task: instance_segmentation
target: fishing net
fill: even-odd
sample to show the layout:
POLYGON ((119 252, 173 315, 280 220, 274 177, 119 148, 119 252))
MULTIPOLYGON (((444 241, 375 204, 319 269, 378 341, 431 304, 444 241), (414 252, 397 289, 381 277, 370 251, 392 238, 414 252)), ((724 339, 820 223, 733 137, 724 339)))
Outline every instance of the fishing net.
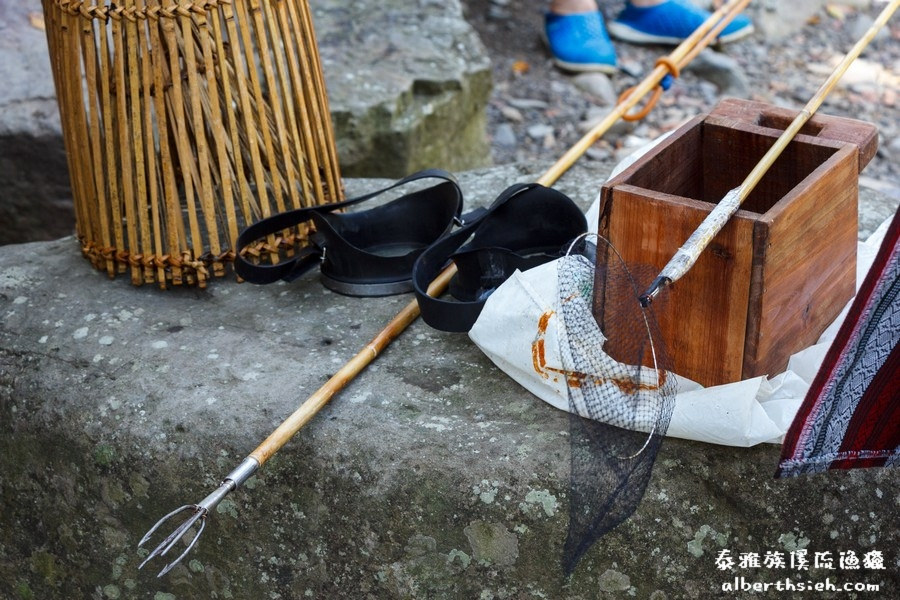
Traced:
POLYGON ((573 572, 580 558, 598 539, 629 517, 639 504, 650 478, 652 467, 672 414, 677 385, 669 370, 651 310, 641 308, 638 298, 643 285, 656 274, 652 268, 629 269, 612 247, 601 237, 596 245, 581 239, 557 264, 560 356, 567 383, 570 418, 571 464, 569 527, 563 553, 563 567, 567 575, 573 572))

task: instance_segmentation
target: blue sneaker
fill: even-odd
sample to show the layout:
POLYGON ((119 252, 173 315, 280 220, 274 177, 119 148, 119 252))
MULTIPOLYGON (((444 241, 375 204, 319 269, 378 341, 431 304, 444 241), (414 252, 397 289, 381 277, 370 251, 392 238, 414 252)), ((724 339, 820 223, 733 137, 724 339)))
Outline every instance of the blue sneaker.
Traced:
MULTIPOLYGON (((618 39, 639 44, 678 44, 686 38, 709 17, 711 13, 695 6, 687 0, 669 0, 658 5, 649 7, 637 7, 628 2, 622 12, 608 26, 609 34, 618 39)), ((718 40, 723 43, 735 41, 753 33, 754 28, 749 18, 738 14, 720 34, 718 40)))
POLYGON ((616 69, 616 54, 606 30, 604 21, 600 11, 562 15, 546 12, 544 33, 555 64, 568 71, 594 71, 613 73, 616 69))

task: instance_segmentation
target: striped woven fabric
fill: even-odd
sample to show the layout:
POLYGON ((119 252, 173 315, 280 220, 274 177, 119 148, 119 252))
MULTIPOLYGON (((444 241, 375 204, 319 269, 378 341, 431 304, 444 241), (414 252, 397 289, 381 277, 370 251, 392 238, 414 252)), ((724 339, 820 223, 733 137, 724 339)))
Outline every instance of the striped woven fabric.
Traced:
POLYGON ((900 333, 900 210, 894 217, 872 267, 865 279, 806 397, 785 437, 776 477, 786 477, 828 470, 900 465, 900 333))

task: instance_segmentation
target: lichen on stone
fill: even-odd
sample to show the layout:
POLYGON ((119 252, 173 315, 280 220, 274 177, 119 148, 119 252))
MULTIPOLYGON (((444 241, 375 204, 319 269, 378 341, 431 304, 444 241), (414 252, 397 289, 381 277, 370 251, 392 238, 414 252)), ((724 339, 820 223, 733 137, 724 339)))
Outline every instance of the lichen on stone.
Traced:
POLYGON ((543 514, 548 517, 553 517, 557 512, 559 505, 557 498, 547 490, 543 490, 531 490, 526 494, 524 502, 519 505, 521 510, 525 513, 534 516, 538 516, 537 509, 542 509, 543 514))

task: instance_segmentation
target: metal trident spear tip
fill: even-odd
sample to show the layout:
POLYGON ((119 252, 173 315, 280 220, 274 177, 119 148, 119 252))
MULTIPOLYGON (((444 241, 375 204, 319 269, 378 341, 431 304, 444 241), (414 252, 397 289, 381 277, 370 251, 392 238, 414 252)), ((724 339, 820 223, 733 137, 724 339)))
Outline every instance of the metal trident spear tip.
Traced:
POLYGON ((199 522, 199 527, 196 533, 190 540, 187 547, 176 559, 165 565, 157 577, 162 577, 178 564, 196 544, 205 527, 207 518, 211 511, 232 491, 236 489, 252 476, 259 466, 259 462, 250 456, 243 460, 239 466, 229 473, 216 490, 210 494, 198 504, 188 504, 180 507, 164 516, 151 527, 138 543, 139 548, 149 541, 150 537, 166 522, 182 513, 189 512, 190 516, 158 544, 154 549, 139 565, 139 569, 157 556, 165 556, 175 545, 178 541, 187 536, 193 526, 199 522))
POLYGON ((173 561, 165 565, 157 577, 164 575, 180 562, 185 555, 191 550, 198 540, 206 524, 207 509, 203 508, 199 505, 189 504, 179 508, 165 516, 156 523, 139 542, 138 547, 140 547, 149 540, 150 536, 166 521, 182 512, 189 511, 193 514, 179 526, 158 545, 139 565, 139 569, 156 556, 163 556, 181 539, 186 536, 193 525, 199 520, 200 524, 199 529, 180 556, 173 561))

